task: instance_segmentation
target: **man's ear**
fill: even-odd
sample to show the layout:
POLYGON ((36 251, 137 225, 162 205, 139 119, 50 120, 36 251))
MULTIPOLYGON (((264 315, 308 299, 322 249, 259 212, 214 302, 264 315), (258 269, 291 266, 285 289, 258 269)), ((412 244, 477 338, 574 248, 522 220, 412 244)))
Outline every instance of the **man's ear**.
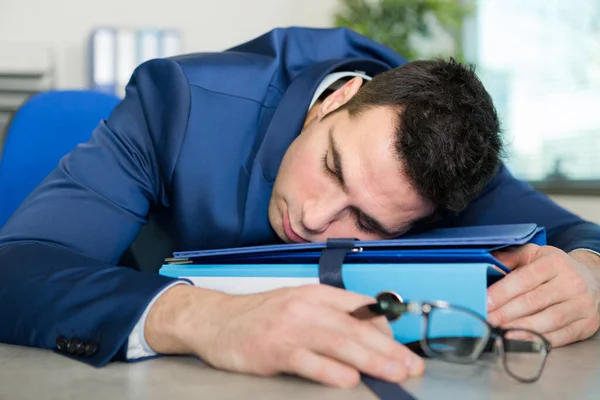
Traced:
POLYGON ((318 109, 318 118, 321 119, 326 115, 335 110, 347 102, 356 95, 363 83, 363 79, 360 77, 354 77, 354 78, 332 93, 323 100, 318 109))

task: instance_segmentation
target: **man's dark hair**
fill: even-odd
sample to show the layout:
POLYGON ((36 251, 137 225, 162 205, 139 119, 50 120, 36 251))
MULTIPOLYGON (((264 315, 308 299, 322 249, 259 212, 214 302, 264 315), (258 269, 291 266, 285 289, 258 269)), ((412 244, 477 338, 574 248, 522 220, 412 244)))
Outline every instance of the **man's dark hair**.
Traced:
POLYGON ((414 61, 376 76, 362 87, 353 98, 340 109, 346 109, 352 117, 373 106, 392 106, 398 110, 395 147, 403 170, 419 194, 433 204, 436 209, 436 214, 461 211, 472 201, 496 172, 502 152, 502 143, 499 120, 490 96, 470 65, 465 65, 453 60, 414 61))

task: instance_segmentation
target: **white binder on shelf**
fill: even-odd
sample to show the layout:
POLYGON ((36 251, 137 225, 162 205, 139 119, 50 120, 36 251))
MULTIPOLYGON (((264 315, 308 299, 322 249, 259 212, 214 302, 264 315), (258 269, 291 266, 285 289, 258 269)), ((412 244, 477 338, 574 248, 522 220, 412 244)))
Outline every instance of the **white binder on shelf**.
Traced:
POLYGON ((117 31, 116 42, 117 64, 116 85, 115 92, 117 96, 124 97, 126 86, 130 79, 133 72, 138 64, 137 56, 136 37, 135 31, 127 29, 122 29, 117 31))
POLYGON ((152 29, 143 29, 138 32, 138 65, 152 59, 159 58, 160 56, 160 31, 152 29))
POLYGON ((90 87, 95 90, 114 94, 120 97, 124 97, 126 87, 136 67, 149 60, 160 58, 172 57, 181 53, 181 36, 177 30, 169 29, 143 29, 100 27, 92 31, 91 44, 91 72, 90 87))
POLYGON ((93 31, 91 41, 91 89, 114 94, 116 89, 116 30, 109 28, 99 28, 93 31))
POLYGON ((175 56, 181 54, 181 42, 180 35, 177 31, 171 30, 166 30, 161 32, 160 43, 160 57, 164 57, 163 58, 175 56))

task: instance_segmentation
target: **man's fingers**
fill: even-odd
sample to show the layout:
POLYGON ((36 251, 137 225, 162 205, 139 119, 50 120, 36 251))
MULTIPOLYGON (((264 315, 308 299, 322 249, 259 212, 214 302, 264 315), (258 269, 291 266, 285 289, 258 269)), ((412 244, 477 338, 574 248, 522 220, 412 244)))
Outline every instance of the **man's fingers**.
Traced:
POLYGON ((543 335, 550 341, 553 347, 560 347, 577 341, 586 339, 592 335, 583 335, 582 333, 588 333, 589 320, 584 319, 580 319, 567 326, 561 328, 552 332, 543 335))
POLYGON ((289 358, 287 368, 283 369, 289 373, 296 374, 305 378, 319 382, 331 386, 348 388, 356 386, 360 380, 360 375, 358 371, 348 365, 325 356, 313 352, 304 348, 298 348, 293 350, 289 358))
POLYGON ((578 299, 563 302, 552 306, 536 314, 515 320, 503 326, 504 327, 520 328, 529 329, 544 334, 558 330, 586 317, 586 313, 578 299))
POLYGON ((334 386, 352 386, 358 382, 360 372, 389 381, 399 382, 410 376, 417 376, 423 373, 424 363, 422 359, 394 340, 388 323, 383 317, 365 321, 352 317, 349 313, 357 308, 375 302, 374 298, 324 285, 308 285, 300 288, 282 289, 269 295, 282 301, 282 312, 286 315, 285 324, 277 325, 279 332, 274 336, 273 341, 280 341, 277 351, 272 354, 276 370, 293 373, 334 386))
POLYGON ((557 266, 553 264, 551 256, 544 256, 535 260, 529 264, 512 272, 491 286, 488 290, 488 313, 498 309, 514 298, 534 289, 557 276, 557 266))
POLYGON ((424 363, 421 358, 399 343, 389 334, 383 332, 368 321, 363 321, 356 319, 345 312, 340 312, 336 310, 328 310, 323 312, 322 317, 317 323, 314 335, 307 335, 304 346, 317 353, 335 358, 368 374, 389 380, 397 381, 406 377, 406 375, 417 376, 421 374, 424 369, 424 363))
POLYGON ((373 331, 371 327, 363 321, 351 321, 355 323, 348 326, 354 325, 353 337, 356 337, 359 342, 370 349, 374 350, 386 358, 390 358, 404 365, 408 368, 408 374, 411 376, 417 376, 421 375, 424 369, 424 363, 421 357, 415 354, 409 349, 395 340, 391 334, 389 335, 380 331, 373 331))
POLYGON ((492 325, 504 325, 539 312, 555 304, 560 303, 572 297, 573 293, 568 286, 565 286, 559 279, 555 278, 539 286, 535 289, 522 294, 510 300, 503 306, 489 313, 488 320, 492 325))
POLYGON ((423 360, 406 347, 395 340, 391 334, 389 335, 378 329, 373 329, 373 325, 356 319, 346 314, 339 314, 340 318, 337 325, 340 334, 346 334, 353 338, 363 345, 375 351, 384 356, 406 364, 410 364, 412 372, 418 372, 423 366, 423 360))
POLYGON ((527 244, 527 245, 516 247, 512 247, 492 253, 494 257, 507 267, 513 270, 521 266, 531 263, 536 258, 536 254, 540 251, 540 247, 533 244, 527 244))
MULTIPOLYGON (((372 376, 389 381, 400 382, 406 379, 409 374, 409 366, 408 362, 414 359, 408 354, 408 350, 401 356, 397 350, 387 355, 373 349, 370 344, 361 340, 357 340, 350 335, 341 335, 335 331, 319 333, 319 338, 311 343, 309 349, 324 356, 329 357, 355 368, 360 371, 372 376)), ((381 337, 388 339, 385 335, 375 330, 371 326, 371 330, 381 337)))
POLYGON ((391 327, 389 323, 386 318, 383 316, 368 321, 371 325, 377 328, 378 330, 384 334, 389 337, 393 337, 393 332, 391 327))

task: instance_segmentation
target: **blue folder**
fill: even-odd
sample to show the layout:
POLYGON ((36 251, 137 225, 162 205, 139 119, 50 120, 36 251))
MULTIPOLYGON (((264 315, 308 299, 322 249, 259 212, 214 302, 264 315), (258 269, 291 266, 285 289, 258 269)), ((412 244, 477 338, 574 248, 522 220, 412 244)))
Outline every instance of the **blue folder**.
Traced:
MULTIPOLYGON (((511 271, 491 255, 493 251, 529 243, 544 245, 546 241, 544 228, 531 224, 519 224, 436 229, 425 233, 408 235, 398 239, 371 241, 354 241, 341 266, 341 274, 345 289, 373 297, 382 291, 395 291, 405 300, 428 301, 441 300, 470 309, 483 317, 487 317, 487 287, 511 271)), ((284 244, 210 250, 175 252, 172 258, 167 258, 159 273, 166 276, 191 279, 197 286, 240 293, 248 293, 281 287, 319 282, 319 259, 329 247, 327 241, 318 243, 284 244)), ((395 338, 402 343, 414 342, 422 338, 422 316, 406 315, 391 324, 395 338)), ((437 325, 431 335, 444 336, 475 335, 467 321, 459 321, 449 316, 443 323, 437 325)))

